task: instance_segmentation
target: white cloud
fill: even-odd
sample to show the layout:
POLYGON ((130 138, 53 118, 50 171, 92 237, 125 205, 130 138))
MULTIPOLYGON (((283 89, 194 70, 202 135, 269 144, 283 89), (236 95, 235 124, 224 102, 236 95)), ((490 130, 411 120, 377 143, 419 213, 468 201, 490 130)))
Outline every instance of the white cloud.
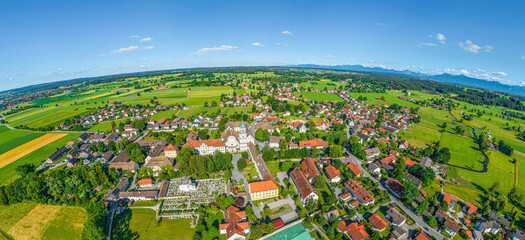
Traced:
POLYGON ((140 39, 140 42, 148 42, 152 40, 152 38, 151 37, 148 37, 140 39))
POLYGON ((231 51, 238 48, 239 47, 226 45, 221 45, 220 47, 204 48, 199 49, 198 51, 193 54, 205 54, 211 52, 226 52, 231 51))
POLYGON ((293 34, 289 31, 285 30, 287 31, 282 31, 281 33, 285 35, 289 35, 292 36, 293 34))
POLYGON ((483 47, 480 46, 475 44, 469 40, 466 40, 464 43, 462 42, 459 43, 459 47, 463 49, 464 51, 474 53, 479 53, 480 51, 485 52, 491 52, 494 48, 493 46, 487 45, 483 47))
POLYGON ((10 81, 11 81, 18 75, 16 74, 10 74, 12 75, 8 75, 4 78, 6 79, 10 81))
POLYGON ((156 48, 153 46, 145 46, 147 47, 143 47, 143 49, 148 50, 156 48))
POLYGON ((251 44, 254 46, 262 47, 266 46, 258 42, 255 42, 251 44))
POLYGON ((137 46, 130 46, 126 48, 122 48, 111 51, 110 54, 120 54, 122 53, 135 51, 141 49, 137 46))
POLYGON ((454 75, 464 75, 468 77, 476 78, 481 79, 492 81, 496 81, 508 84, 511 83, 511 84, 515 84, 517 83, 513 83, 506 79, 503 78, 507 76, 508 75, 504 72, 491 72, 481 69, 473 69, 469 70, 463 69, 452 69, 448 68, 443 70, 444 73, 446 73, 454 75))
POLYGON ((140 68, 143 68, 147 66, 144 64, 139 65, 140 68))
POLYGON ((130 36, 130 38, 140 38, 140 36, 138 35, 134 35, 130 36))
POLYGON ((325 57, 328 58, 335 59, 338 58, 334 55, 326 55, 325 57))
POLYGON ((525 82, 523 81, 520 82, 522 83, 520 84, 525 85, 525 82))
POLYGON ((432 47, 437 47, 437 45, 438 44, 425 42, 423 43, 418 44, 419 49, 420 48, 425 46, 432 47))
POLYGON ((441 44, 445 44, 446 38, 443 34, 439 33, 438 33, 435 38, 435 39, 441 43, 441 44))
POLYGON ((525 55, 524 55, 519 58, 524 59, 525 59, 525 55))
POLYGON ((381 22, 377 22, 376 25, 378 26, 382 26, 385 24, 381 22))

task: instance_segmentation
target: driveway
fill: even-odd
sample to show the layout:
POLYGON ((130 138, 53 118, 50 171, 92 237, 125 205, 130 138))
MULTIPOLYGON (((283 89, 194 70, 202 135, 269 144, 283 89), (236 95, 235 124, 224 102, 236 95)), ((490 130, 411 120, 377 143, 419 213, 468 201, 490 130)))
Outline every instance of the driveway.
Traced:
MULTIPOLYGON (((245 188, 246 193, 246 197, 245 202, 247 203, 251 203, 251 200, 249 194, 249 185, 248 181, 243 174, 237 167, 237 161, 241 159, 243 155, 239 154, 234 154, 232 155, 232 159, 231 161, 234 167, 234 169, 232 172, 232 180, 235 181, 240 182, 238 181, 242 180, 245 188)), ((252 205, 255 215, 258 219, 261 219, 261 213, 260 215, 261 209, 257 206, 255 206, 252 202, 252 205)))

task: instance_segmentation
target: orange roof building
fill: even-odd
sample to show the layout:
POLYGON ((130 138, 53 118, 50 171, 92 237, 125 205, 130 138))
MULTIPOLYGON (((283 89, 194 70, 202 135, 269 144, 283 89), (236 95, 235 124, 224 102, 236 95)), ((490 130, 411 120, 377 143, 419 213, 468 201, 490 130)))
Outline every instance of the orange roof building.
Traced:
POLYGON ((418 240, 433 240, 430 237, 421 230, 420 231, 416 233, 416 237, 413 239, 418 240))
POLYGON ((226 234, 227 240, 240 239, 245 239, 246 235, 250 232, 249 224, 246 220, 246 215, 245 211, 240 211, 238 207, 232 206, 228 207, 224 212, 224 219, 226 223, 219 225, 220 234, 226 234))
POLYGON ((202 155, 209 155, 213 154, 218 151, 224 153, 226 150, 226 146, 224 142, 222 140, 218 139, 211 139, 207 140, 195 140, 189 141, 183 146, 186 147, 190 147, 194 148, 197 154, 202 155))
POLYGON ((325 172, 327 173, 327 177, 328 175, 330 181, 336 183, 334 182, 339 182, 341 180, 340 171, 331 165, 327 165, 329 166, 325 167, 325 172))
POLYGON ((375 198, 362 187, 361 187, 359 183, 352 179, 350 179, 344 183, 345 188, 352 193, 356 199, 364 205, 366 206, 367 205, 372 204, 375 202, 375 198))
POLYGON ((302 148, 324 148, 329 146, 328 142, 324 141, 320 139, 316 138, 317 139, 314 139, 306 141, 299 141, 299 147, 302 148))
POLYGON ((368 218, 368 220, 374 228, 375 228, 379 231, 381 231, 385 230, 388 226, 388 225, 385 220, 378 215, 376 214, 374 214, 368 218))
POLYGON ((271 180, 267 180, 265 181, 253 182, 249 184, 249 191, 250 197, 252 201, 257 200, 276 197, 278 196, 278 191, 279 189, 275 182, 271 180))
POLYGON ((290 174, 291 178, 297 189, 301 198, 303 206, 307 204, 309 200, 318 200, 318 196, 314 189, 308 181, 304 173, 300 169, 296 168, 290 172, 290 174))
POLYGON ((140 187, 151 186, 153 182, 152 183, 152 179, 148 178, 145 178, 140 180, 139 179, 138 184, 140 187))
POLYGON ((175 158, 177 157, 178 147, 178 146, 171 144, 169 144, 164 150, 164 155, 171 158, 175 158))
POLYGON ((356 164, 352 162, 351 161, 348 165, 348 167, 350 171, 354 177, 358 177, 360 176, 362 172, 356 164))
POLYGON ((320 175, 320 174, 313 158, 305 158, 301 163, 301 169, 303 172, 308 181, 311 183, 315 177, 315 176, 320 175))

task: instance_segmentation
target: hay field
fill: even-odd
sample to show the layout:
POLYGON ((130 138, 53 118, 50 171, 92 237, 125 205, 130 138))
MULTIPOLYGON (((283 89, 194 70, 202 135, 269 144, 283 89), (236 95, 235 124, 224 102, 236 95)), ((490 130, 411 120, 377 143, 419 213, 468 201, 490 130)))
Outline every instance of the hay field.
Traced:
POLYGON ((61 206, 57 205, 27 204, 17 204, 9 206, 0 207, 0 212, 14 216, 7 219, 5 223, 1 225, 3 231, 15 240, 44 239, 80 239, 83 227, 87 217, 85 210, 79 207, 61 206))
POLYGON ((38 149, 59 139, 69 134, 65 133, 59 133, 55 134, 48 134, 44 135, 17 147, 1 155, 0 156, 0 168, 2 168, 17 160, 30 153, 38 149))

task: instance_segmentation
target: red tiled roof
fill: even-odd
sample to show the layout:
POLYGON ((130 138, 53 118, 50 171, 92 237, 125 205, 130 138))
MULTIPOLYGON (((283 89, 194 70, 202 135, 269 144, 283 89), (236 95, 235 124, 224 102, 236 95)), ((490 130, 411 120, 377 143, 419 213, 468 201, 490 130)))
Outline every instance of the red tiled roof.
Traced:
POLYGON ((329 166, 325 167, 325 170, 329 178, 330 179, 334 179, 336 177, 340 177, 340 171, 331 165, 327 165, 329 166))
POLYGON ((316 138, 317 139, 314 139, 306 141, 299 141, 299 145, 301 148, 306 147, 328 147, 329 143, 320 139, 316 138))
POLYGON ((344 183, 345 187, 350 191, 362 202, 366 204, 371 202, 375 200, 375 198, 362 187, 357 182, 352 179, 350 179, 344 183))
POLYGON ((446 201, 449 205, 452 199, 453 200, 456 202, 458 201, 458 198, 448 193, 445 193, 443 199, 443 201, 446 201))
POLYGON ((278 186, 271 180, 267 180, 265 181, 253 182, 249 184, 250 188, 250 192, 255 193, 255 192, 259 192, 271 190, 278 189, 278 186))
POLYGON ((418 240, 433 240, 421 230, 417 233, 415 234, 417 234, 415 238, 413 239, 418 240))
POLYGON ((469 202, 464 203, 469 207, 467 211, 467 214, 471 214, 477 211, 478 207, 469 202))
POLYGON ((203 144, 205 144, 208 146, 218 147, 222 147, 225 146, 225 143, 219 139, 211 139, 207 140, 195 140, 187 142, 184 146, 184 147, 189 146, 195 148, 199 147, 203 144))
POLYGON ((315 177, 316 176, 320 174, 313 158, 305 158, 301 163, 301 169, 303 172, 305 176, 309 181, 315 177))
POLYGON ((359 176, 362 172, 358 167, 357 165, 352 162, 351 161, 348 165, 348 167, 351 172, 355 177, 359 176))
POLYGON ((368 218, 368 221, 375 227, 380 231, 385 229, 388 225, 379 215, 375 214, 374 214, 368 218))

